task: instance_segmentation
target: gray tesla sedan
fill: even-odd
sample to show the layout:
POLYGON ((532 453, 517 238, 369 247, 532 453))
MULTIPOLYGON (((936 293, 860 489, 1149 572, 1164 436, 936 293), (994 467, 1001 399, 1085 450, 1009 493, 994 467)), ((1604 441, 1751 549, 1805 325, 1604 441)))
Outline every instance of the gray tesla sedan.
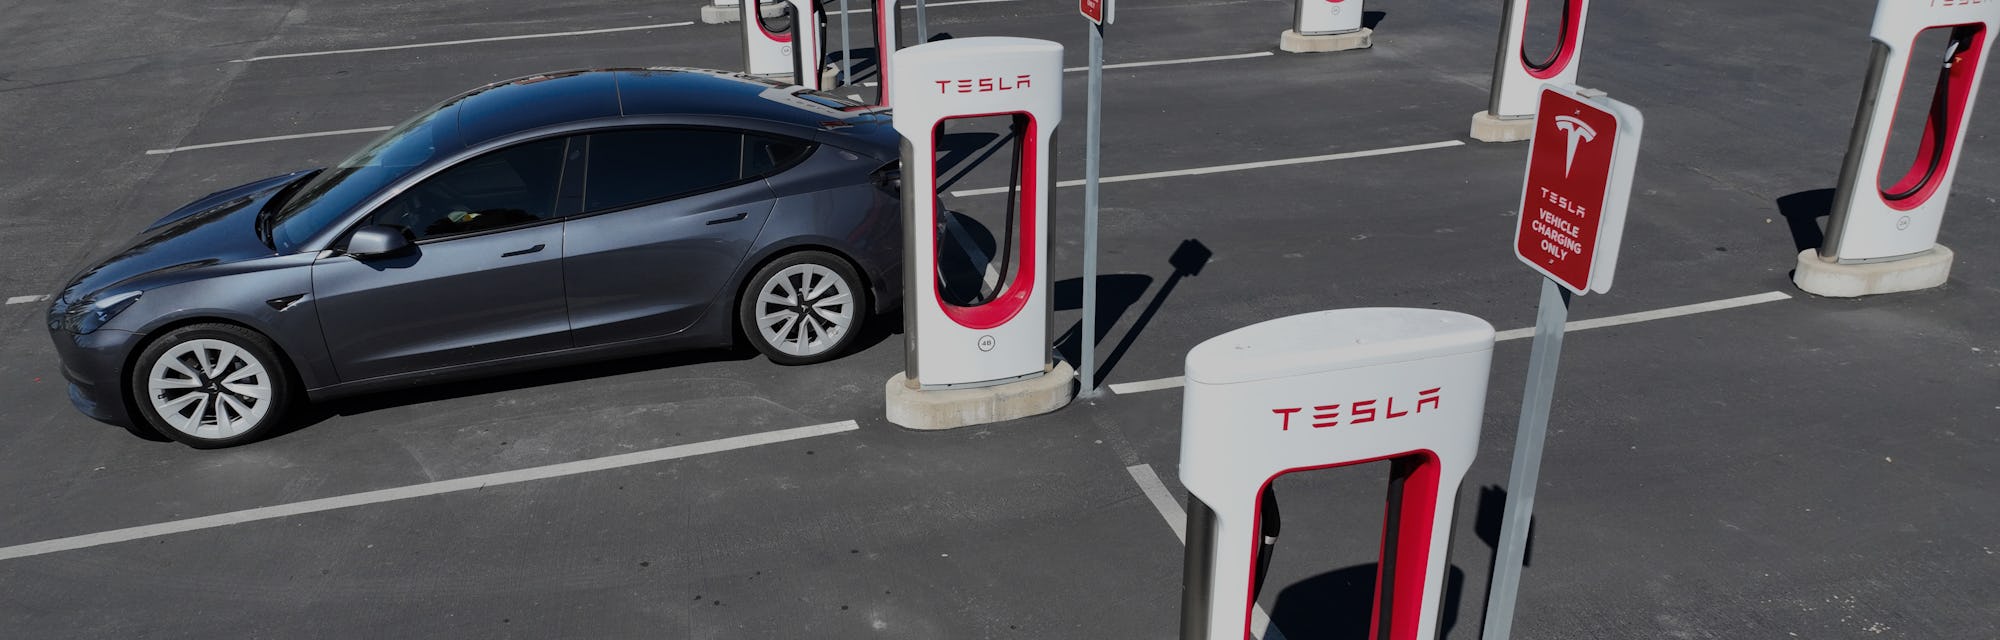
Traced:
POLYGON ((536 75, 474 89, 420 113, 333 167, 278 176, 205 196, 153 223, 121 251, 81 272, 54 300, 47 314, 74 406, 98 420, 157 432, 197 448, 236 445, 269 432, 295 403, 391 387, 656 350, 750 344, 779 364, 809 364, 841 355, 870 315, 895 309, 901 298, 898 144, 887 113, 789 85, 726 72, 664 68, 591 70, 536 75))

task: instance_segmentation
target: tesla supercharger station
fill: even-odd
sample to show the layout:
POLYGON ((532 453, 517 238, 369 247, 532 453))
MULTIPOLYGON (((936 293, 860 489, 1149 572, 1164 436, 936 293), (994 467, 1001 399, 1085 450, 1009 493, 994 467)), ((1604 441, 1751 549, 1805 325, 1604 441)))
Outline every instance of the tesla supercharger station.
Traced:
POLYGON ((972 37, 922 44, 892 53, 896 74, 887 79, 897 100, 894 127, 902 138, 906 370, 887 384, 889 420, 909 428, 946 428, 1006 420, 1051 411, 1066 404, 1074 392, 1067 364, 1052 364, 1051 309, 1048 244, 1053 136, 1062 118, 1062 46, 1054 42, 1011 37, 972 37), (1011 278, 997 285, 995 295, 980 305, 962 306, 946 300, 940 279, 938 233, 944 212, 937 194, 939 141, 947 120, 1009 115, 1026 120, 1020 136, 1019 206, 1006 236, 1018 244, 1010 249, 1019 256, 1011 278))
POLYGON ((1874 49, 1854 130, 1839 178, 1834 206, 1822 248, 1801 252, 1794 281, 1806 291, 1821 295, 1846 297, 1922 289, 1941 285, 1949 275, 1953 253, 1936 242, 1966 131, 1984 69, 1982 63, 1993 47, 1992 28, 2000 18, 2000 1, 1881 0, 1871 30, 1874 49), (1926 96, 1902 92, 1908 81, 1923 73, 1937 76, 1912 163, 1905 167, 1889 159, 1893 123, 1900 99, 1923 100, 1926 96), (1944 30, 1950 35, 1942 50, 1917 50, 1918 37, 1931 30, 1944 30))
POLYGON ((1239 329, 1199 344, 1187 354, 1180 474, 1189 496, 1181 640, 1243 640, 1249 632, 1259 549, 1260 495, 1278 475, 1388 460, 1391 467, 1370 638, 1427 640, 1436 636, 1458 488, 1477 451, 1495 332, 1487 322, 1466 314, 1426 309, 1374 308, 1326 311, 1282 318, 1239 329))
POLYGON ((778 29, 771 25, 766 14, 755 0, 748 0, 741 3, 740 19, 743 29, 745 73, 762 76, 784 76, 794 73, 794 33, 799 31, 800 18, 796 13, 786 17, 783 11, 772 17, 792 23, 790 28, 778 29))
MULTIPOLYGON (((827 16, 820 0, 786 0, 782 3, 790 17, 790 28, 776 30, 767 18, 760 19, 753 17, 755 2, 746 2, 741 13, 744 29, 746 72, 755 75, 776 76, 788 74, 793 83, 815 90, 829 89, 832 85, 823 77, 821 67, 827 56, 822 28, 827 16)), ((900 24, 897 0, 871 0, 878 79, 889 78, 892 53, 897 49, 900 24)), ((888 106, 888 83, 884 80, 877 105, 888 106)))
POLYGON ((1531 52, 1526 48, 1530 0, 1508 0, 1491 85, 1488 109, 1473 115, 1471 137, 1488 142, 1509 142, 1525 140, 1532 136, 1535 124, 1534 118, 1541 86, 1546 83, 1574 84, 1577 79, 1585 21, 1590 0, 1562 0, 1558 25, 1558 37, 1554 50, 1546 53, 1531 52))
POLYGON ((1292 28, 1281 35, 1280 49, 1292 52, 1323 52, 1367 48, 1372 45, 1372 31, 1363 27, 1363 0, 1296 0, 1294 16, 1292 28))

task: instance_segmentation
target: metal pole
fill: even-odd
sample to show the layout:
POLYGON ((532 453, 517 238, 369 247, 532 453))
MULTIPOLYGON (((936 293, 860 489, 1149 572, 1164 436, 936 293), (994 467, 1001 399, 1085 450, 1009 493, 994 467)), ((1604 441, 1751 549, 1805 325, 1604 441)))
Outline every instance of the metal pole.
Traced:
POLYGON ((1088 398, 1096 394, 1095 366, 1097 291, 1097 259, 1100 162, 1102 68, 1103 60, 1103 25, 1091 23, 1087 100, 1087 125, 1085 181, 1084 246, 1081 370, 1081 396, 1088 398))
POLYGON ((917 25, 917 44, 922 44, 928 41, 927 22, 925 15, 925 0, 915 0, 915 14, 917 25))
MULTIPOLYGON (((841 17, 840 21, 841 65, 841 72, 839 82, 835 86, 852 83, 851 68, 851 53, 849 29, 849 11, 848 0, 840 0, 841 17)), ((834 86, 829 86, 824 89, 831 90, 834 86)))
POLYGON ((1552 279, 1544 278, 1507 495, 1502 528, 1490 587, 1482 640, 1506 640, 1510 635, 1543 450, 1570 298, 1570 294, 1552 279))

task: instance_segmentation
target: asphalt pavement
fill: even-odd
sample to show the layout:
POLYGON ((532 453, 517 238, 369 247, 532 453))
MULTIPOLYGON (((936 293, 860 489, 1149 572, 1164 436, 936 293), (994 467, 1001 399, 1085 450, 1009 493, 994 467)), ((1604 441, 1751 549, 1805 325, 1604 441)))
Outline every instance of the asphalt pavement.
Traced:
MULTIPOLYGON (((38 301, 0 307, 0 637, 1177 638, 1183 549, 1136 477, 1155 472, 1178 500, 1180 390, 1109 392, 1043 417, 945 432, 908 432, 883 420, 882 383, 903 367, 903 339, 883 321, 854 354, 822 366, 782 368, 746 351, 708 351, 610 362, 352 398, 310 409, 277 438, 216 452, 139 439, 70 409, 38 301), (682 452, 849 420, 822 434, 541 478, 522 470, 657 451, 682 452), (275 508, 230 524, 172 530, 172 522, 275 508), (342 508, 297 507, 371 491, 384 499, 342 508), (491 474, 492 485, 449 491, 422 488, 491 474), (63 540, 74 548, 23 554, 24 545, 63 540)), ((1565 346, 1514 638, 1997 638, 2000 630, 2000 156, 1992 111, 1974 114, 1940 241, 1958 253, 1950 283, 1934 290, 1850 300, 1814 298, 1790 284, 1794 255, 1813 245, 1843 157, 1869 55, 1870 3, 1595 3, 1579 80, 1646 112, 1646 133, 1615 290, 1574 300, 1573 321, 1779 292, 1764 303, 1574 332, 1565 346)), ((1193 345, 1235 328, 1290 314, 1341 307, 1406 306, 1470 312, 1505 330, 1533 325, 1539 278, 1510 255, 1527 145, 1472 142, 1467 124, 1485 106, 1501 3, 1373 2, 1374 48, 1318 55, 1275 51, 1293 8, 1275 0, 1121 2, 1105 43, 1107 63, 1231 58, 1106 70, 1103 174, 1120 176, 1419 146, 1399 153, 1105 184, 1099 372, 1112 385, 1173 378, 1193 345)), ((700 24, 695 2, 113 1, 0 5, 0 299, 53 294, 77 269, 181 203, 234 184, 339 160, 369 134, 290 136, 390 126, 425 106, 487 82, 558 69, 661 65, 740 68, 739 27, 700 24), (161 150, 275 137, 287 139, 167 152, 161 150)), ((1386 467, 1372 466, 1284 477, 1285 533, 1261 604, 1291 639, 1365 637, 1386 467)), ((1530 341, 1497 346, 1479 457, 1460 495, 1442 638, 1478 638, 1530 341)), ((1067 66, 1085 65, 1086 24, 1069 2, 1014 0, 929 7, 931 33, 1026 36, 1063 42, 1067 66)), ((1059 188, 1052 241, 1059 334, 1079 323, 1082 190, 1059 188)), ((1068 73, 1058 177, 1082 177, 1084 73, 1068 73)))

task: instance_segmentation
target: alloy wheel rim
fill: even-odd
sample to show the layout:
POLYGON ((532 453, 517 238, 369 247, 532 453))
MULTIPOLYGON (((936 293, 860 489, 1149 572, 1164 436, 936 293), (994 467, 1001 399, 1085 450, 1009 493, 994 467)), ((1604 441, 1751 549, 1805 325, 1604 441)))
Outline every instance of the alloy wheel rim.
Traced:
POLYGON ((200 438, 217 439, 240 435, 260 423, 269 409, 273 394, 272 380, 264 364, 245 349, 226 341, 210 339, 199 339, 173 345, 155 361, 148 375, 147 396, 154 411, 170 426, 180 432, 200 438))
POLYGON ((760 292, 753 309, 754 324, 765 341, 783 353, 795 356, 814 356, 824 353, 840 342, 850 328, 856 310, 850 285, 839 275, 827 267, 815 264, 800 264, 785 268, 768 280, 760 292))

